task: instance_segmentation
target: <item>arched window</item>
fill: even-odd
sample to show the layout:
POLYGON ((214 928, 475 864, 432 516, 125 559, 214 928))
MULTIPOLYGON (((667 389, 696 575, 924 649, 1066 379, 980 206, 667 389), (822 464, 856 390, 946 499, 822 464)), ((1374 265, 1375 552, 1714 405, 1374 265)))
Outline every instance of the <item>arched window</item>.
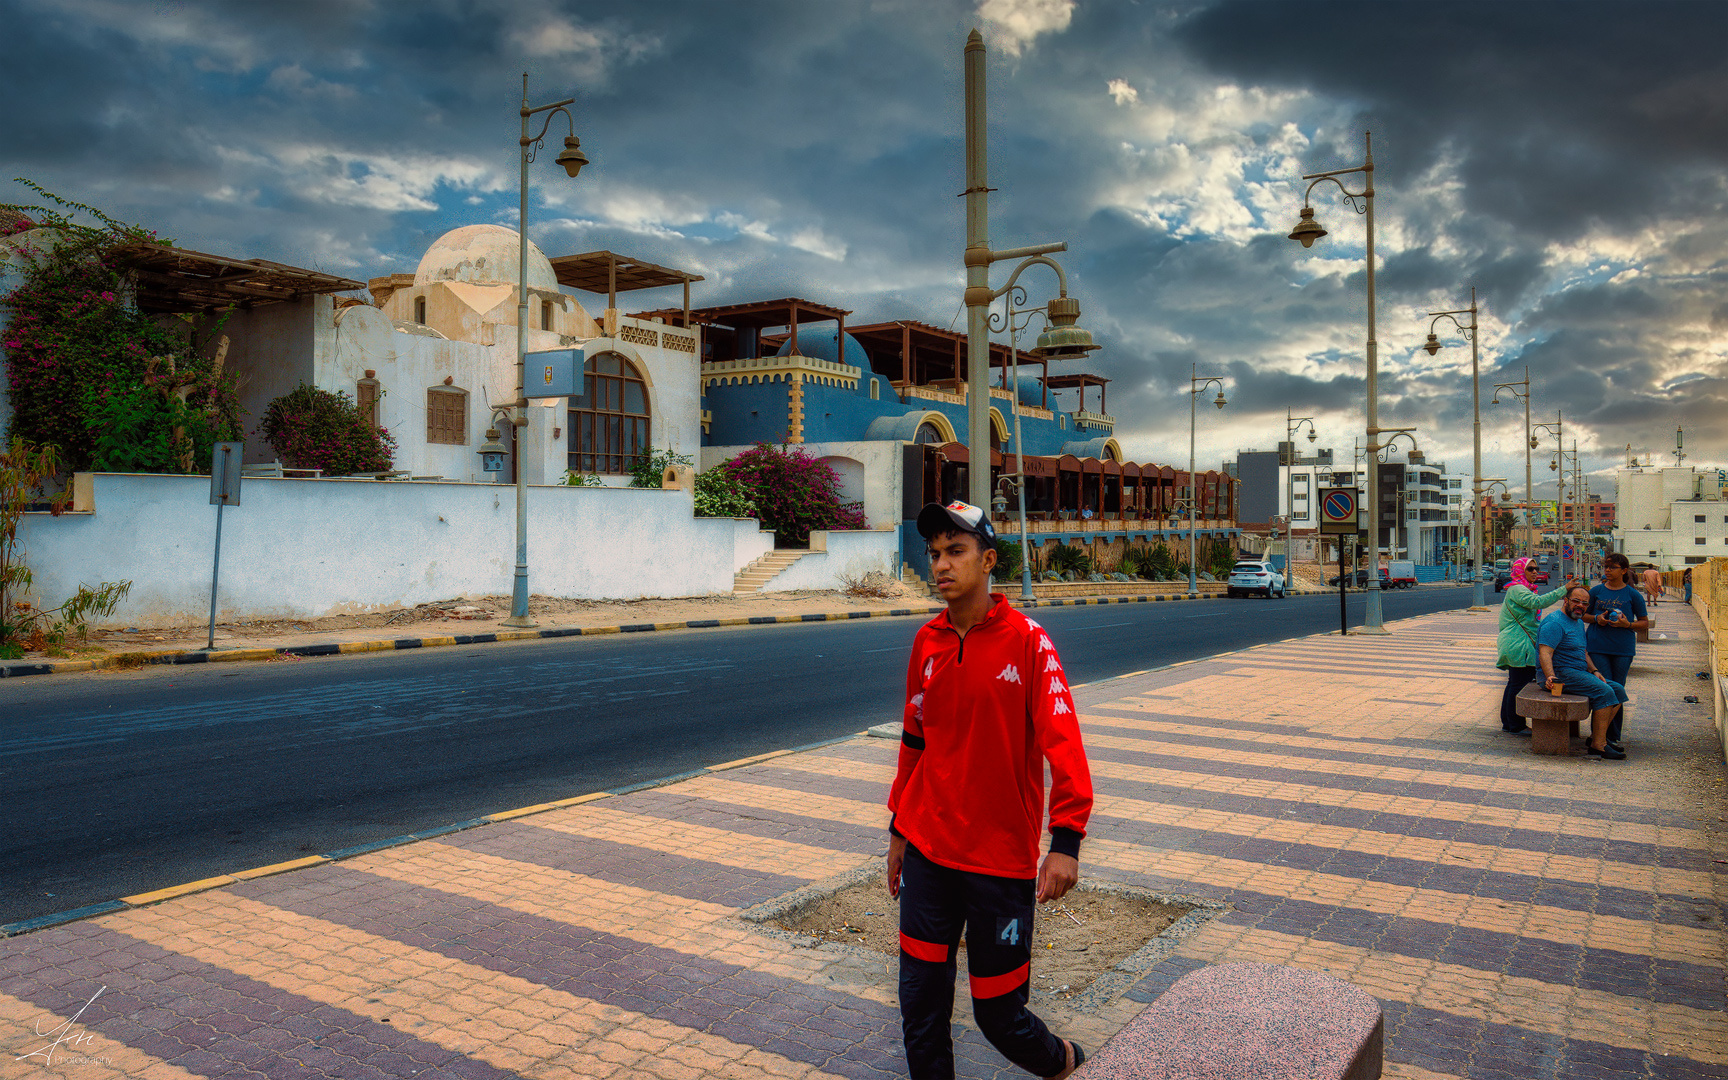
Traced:
POLYGON ((947 442, 935 424, 926 421, 917 428, 914 441, 917 444, 928 444, 941 445, 947 442))
POLYGON ((574 472, 613 475, 629 474, 640 456, 650 451, 650 413, 645 379, 628 360, 616 353, 607 352, 587 360, 581 396, 571 396, 569 413, 570 447, 567 467, 574 472))

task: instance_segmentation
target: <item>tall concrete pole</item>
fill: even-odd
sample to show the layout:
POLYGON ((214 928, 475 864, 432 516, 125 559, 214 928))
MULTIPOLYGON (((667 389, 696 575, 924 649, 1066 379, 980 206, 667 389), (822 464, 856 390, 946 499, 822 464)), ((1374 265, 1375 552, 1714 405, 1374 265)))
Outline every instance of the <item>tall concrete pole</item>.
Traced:
POLYGON ((512 420, 512 459, 515 473, 516 505, 516 547, 510 618, 504 624, 519 627, 535 626, 529 615, 527 519, 524 442, 527 415, 525 410, 524 379, 525 330, 528 309, 527 288, 527 239, 529 119, 531 115, 528 98, 528 74, 523 74, 523 97, 521 106, 519 236, 518 298, 515 354, 516 388, 512 420))
POLYGON ((986 49, 979 31, 972 30, 964 46, 967 245, 965 255, 967 282, 964 299, 967 310, 968 501, 989 513, 992 492, 990 460, 988 307, 992 299, 989 279, 988 178, 986 116, 986 49))
POLYGON ((1529 557, 1534 546, 1533 531, 1530 526, 1530 515, 1534 513, 1533 486, 1531 463, 1532 448, 1530 444, 1533 433, 1531 427, 1529 372, 1526 364, 1524 403, 1526 434, 1525 438, 1526 476, 1525 547, 1524 554, 1529 557))
MULTIPOLYGON (((1482 496, 1482 455, 1479 386, 1479 337, 1476 292, 1472 285, 1470 337, 1472 352, 1473 450, 1473 495, 1476 502, 1480 503, 1482 496)), ((1484 590, 1483 557, 1479 554, 1476 560, 1476 568, 1473 577, 1473 611, 1487 611, 1484 590)), ((1474 548, 1481 549, 1480 537, 1473 535, 1472 542, 1474 548)))
POLYGON ((1371 134, 1365 133, 1365 183, 1367 319, 1366 362, 1366 425, 1369 449, 1367 463, 1367 498, 1370 514, 1370 531, 1369 540, 1371 557, 1367 582, 1365 619, 1359 633, 1384 635, 1382 598, 1379 583, 1380 553, 1380 517, 1377 442, 1379 434, 1377 400, 1376 280, 1374 238, 1374 185, 1371 134))

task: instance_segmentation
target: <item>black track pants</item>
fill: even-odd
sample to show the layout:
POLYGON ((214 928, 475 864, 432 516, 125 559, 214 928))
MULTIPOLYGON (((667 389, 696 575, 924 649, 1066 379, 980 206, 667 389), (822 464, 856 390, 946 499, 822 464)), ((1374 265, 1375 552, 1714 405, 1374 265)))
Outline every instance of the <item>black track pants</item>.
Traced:
POLYGON ((911 1080, 951 1080, 954 1076, 951 1023, 958 942, 965 929, 974 1015, 984 1035, 1007 1059, 1036 1076, 1054 1076, 1066 1066, 1066 1047, 1027 1007, 1035 881, 964 872, 934 864, 908 843, 899 894, 901 941, 899 989, 907 1060, 911 1080))

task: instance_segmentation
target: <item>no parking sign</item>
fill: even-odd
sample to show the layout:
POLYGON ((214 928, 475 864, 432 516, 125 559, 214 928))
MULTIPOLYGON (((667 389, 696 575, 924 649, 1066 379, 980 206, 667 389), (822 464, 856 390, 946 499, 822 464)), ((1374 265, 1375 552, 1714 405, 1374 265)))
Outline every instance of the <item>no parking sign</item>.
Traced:
POLYGON ((1319 491, 1319 504, 1321 509, 1320 530, 1321 534, 1355 534, 1358 530, 1358 492, 1353 488, 1324 488, 1319 491))

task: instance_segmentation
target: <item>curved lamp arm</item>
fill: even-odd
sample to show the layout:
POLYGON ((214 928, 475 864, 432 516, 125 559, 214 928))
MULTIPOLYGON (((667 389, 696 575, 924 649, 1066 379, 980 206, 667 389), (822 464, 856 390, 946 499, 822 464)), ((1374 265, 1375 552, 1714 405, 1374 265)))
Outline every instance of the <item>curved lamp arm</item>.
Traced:
POLYGON ((563 113, 570 125, 570 137, 575 138, 573 117, 564 106, 573 103, 576 99, 572 98, 536 108, 521 110, 524 119, 536 113, 547 112, 545 121, 539 134, 531 138, 524 136, 519 137, 519 142, 527 156, 527 160, 532 163, 543 141, 555 116, 563 113))
MULTIPOLYGON (((1311 208, 1311 193, 1315 187, 1326 181, 1330 181, 1339 187, 1343 201, 1358 214, 1366 213, 1366 198, 1372 194, 1371 186, 1365 186, 1362 191, 1352 192, 1333 174, 1322 174, 1309 184, 1304 195, 1304 208, 1311 208)), ((1348 173, 1362 170, 1343 170, 1348 173)))
POLYGON ((1051 258, 1043 255, 1035 255, 1027 258, 1018 264, 1003 287, 991 293, 992 300, 1002 295, 1015 286, 1018 278, 1023 271, 1034 264, 1043 264, 1052 268, 1057 275, 1059 287, 1059 297, 1067 297, 1065 274, 1061 266, 1051 258))

